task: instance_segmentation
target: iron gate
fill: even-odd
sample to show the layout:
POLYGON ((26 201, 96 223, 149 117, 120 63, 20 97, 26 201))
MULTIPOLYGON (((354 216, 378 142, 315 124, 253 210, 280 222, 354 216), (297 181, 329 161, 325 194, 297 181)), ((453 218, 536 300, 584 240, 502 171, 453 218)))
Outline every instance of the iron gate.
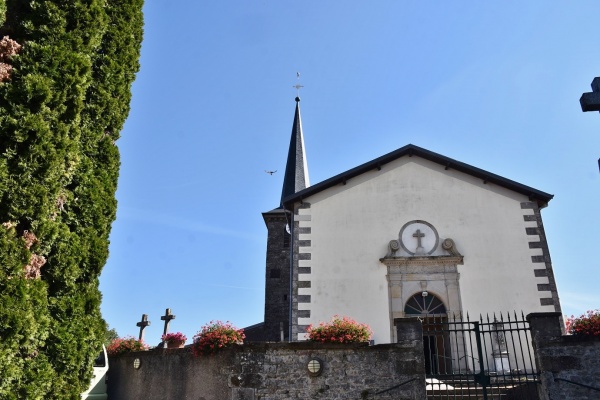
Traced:
POLYGON ((428 399, 502 399, 506 400, 519 399, 538 399, 537 389, 539 382, 539 374, 536 369, 531 342, 531 337, 529 325, 522 312, 520 318, 515 315, 486 316, 485 320, 481 315, 478 321, 470 321, 468 314, 466 318, 435 315, 422 316, 427 389, 428 399))

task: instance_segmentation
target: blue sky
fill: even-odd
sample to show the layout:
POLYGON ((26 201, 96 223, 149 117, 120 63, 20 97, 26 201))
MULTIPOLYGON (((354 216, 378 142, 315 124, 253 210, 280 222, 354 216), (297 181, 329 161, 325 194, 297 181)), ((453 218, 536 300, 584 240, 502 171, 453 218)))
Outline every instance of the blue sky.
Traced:
POLYGON ((263 320, 266 230, 261 213, 278 207, 294 111, 296 72, 300 72, 302 118, 310 177, 313 184, 410 143, 556 195, 542 213, 564 313, 569 315, 600 307, 598 245, 600 181, 597 160, 600 155, 600 113, 582 113, 578 99, 600 72, 598 45, 599 1, 560 2, 556 1, 436 2, 400 1, 246 1, 148 0, 145 6, 145 30, 140 69, 133 87, 131 112, 118 144, 121 154, 117 220, 113 225, 109 258, 101 277, 103 317, 121 335, 137 335, 136 323, 145 312, 153 323, 146 331, 147 342, 157 344, 163 331, 160 317, 169 306, 177 316, 170 328, 191 337, 210 319, 229 320, 241 328, 263 320), (263 170, 279 170, 271 177, 263 170))

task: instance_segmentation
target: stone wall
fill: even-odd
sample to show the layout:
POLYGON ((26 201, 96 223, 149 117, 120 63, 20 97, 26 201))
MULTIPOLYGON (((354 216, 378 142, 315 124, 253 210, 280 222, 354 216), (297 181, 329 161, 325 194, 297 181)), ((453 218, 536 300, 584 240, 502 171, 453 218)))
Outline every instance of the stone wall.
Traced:
POLYGON ((404 332, 399 343, 370 346, 363 344, 324 344, 308 342, 282 343, 258 343, 236 346, 221 351, 212 356, 194 357, 190 348, 130 353, 109 359, 109 399, 114 400, 142 399, 147 400, 216 400, 345 399, 425 399, 425 377, 421 325, 413 320, 406 320, 398 330, 404 332), (312 377, 307 368, 308 361, 314 358, 321 359, 323 367, 322 374, 312 377), (139 359, 139 369, 134 368, 134 361, 139 359))
POLYGON ((583 400, 590 399, 600 399, 600 337, 564 336, 562 332, 561 313, 535 313, 528 315, 532 336, 537 366, 540 372, 543 390, 541 391, 543 400, 574 399, 583 400))

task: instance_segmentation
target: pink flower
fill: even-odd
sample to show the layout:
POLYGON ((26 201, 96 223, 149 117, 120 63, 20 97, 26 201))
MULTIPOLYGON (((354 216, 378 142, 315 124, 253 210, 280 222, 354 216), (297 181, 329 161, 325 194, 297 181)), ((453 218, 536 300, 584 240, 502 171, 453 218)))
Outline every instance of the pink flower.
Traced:
POLYGON ((211 353, 217 349, 225 347, 232 344, 242 344, 245 337, 243 333, 243 329, 237 329, 229 322, 224 323, 220 321, 212 321, 208 324, 203 326, 200 331, 194 337, 193 351, 196 356, 200 356, 206 353, 211 353))
POLYGON ((338 342, 342 343, 359 342, 365 342, 370 340, 372 336, 372 331, 368 325, 359 323, 352 319, 347 317, 340 317, 335 315, 329 323, 320 322, 318 328, 310 324, 306 331, 310 340, 324 342, 338 342))
POLYGON ((114 339, 107 347, 107 353, 111 356, 119 355, 125 353, 135 351, 141 351, 148 350, 148 346, 142 341, 134 338, 130 336, 127 337, 114 339))
POLYGON ((566 327, 567 333, 575 335, 600 336, 600 308, 595 310, 589 310, 584 314, 576 318, 572 316, 566 319, 566 327))
POLYGON ((170 343, 185 343, 187 339, 185 335, 180 332, 175 332, 177 333, 171 333, 163 334, 161 338, 163 342, 170 343))

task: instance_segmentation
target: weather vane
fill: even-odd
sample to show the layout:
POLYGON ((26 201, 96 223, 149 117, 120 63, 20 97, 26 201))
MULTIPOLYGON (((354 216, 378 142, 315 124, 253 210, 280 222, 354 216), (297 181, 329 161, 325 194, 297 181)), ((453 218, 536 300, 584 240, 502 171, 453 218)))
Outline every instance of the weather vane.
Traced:
POLYGON ((296 73, 297 77, 298 83, 292 87, 296 88, 297 92, 297 97, 299 97, 299 90, 305 86, 301 85, 300 85, 299 81, 300 77, 300 73, 298 72, 296 73))

